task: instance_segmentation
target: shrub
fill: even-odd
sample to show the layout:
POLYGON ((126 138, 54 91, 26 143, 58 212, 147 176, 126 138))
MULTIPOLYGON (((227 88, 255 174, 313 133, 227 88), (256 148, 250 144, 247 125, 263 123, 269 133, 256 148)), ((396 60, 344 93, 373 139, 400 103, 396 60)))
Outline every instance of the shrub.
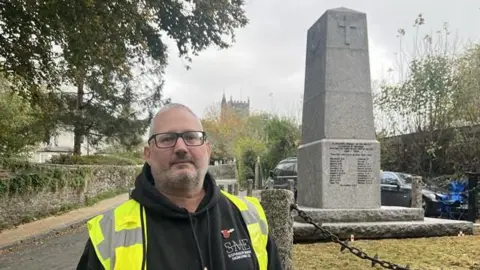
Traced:
POLYGON ((126 166, 131 165, 138 165, 142 164, 142 161, 138 159, 135 159, 113 155, 91 155, 85 156, 63 155, 53 156, 49 162, 53 164, 76 165, 122 165, 126 166))
POLYGON ((41 165, 29 163, 25 161, 12 159, 0 159, 0 169, 4 171, 4 175, 0 180, 0 198, 6 194, 24 194, 30 192, 37 192, 46 188, 54 192, 58 189, 68 186, 74 188, 83 188, 85 183, 85 178, 90 172, 90 168, 74 168, 46 167, 41 165))

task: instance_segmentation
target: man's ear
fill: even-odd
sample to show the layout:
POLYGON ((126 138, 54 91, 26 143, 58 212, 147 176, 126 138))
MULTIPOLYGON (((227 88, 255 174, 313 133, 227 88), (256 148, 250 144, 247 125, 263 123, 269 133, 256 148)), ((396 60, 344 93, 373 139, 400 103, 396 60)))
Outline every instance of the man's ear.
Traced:
POLYGON ((149 146, 147 145, 148 146, 144 146, 143 157, 144 160, 147 161, 150 159, 151 150, 149 146))
POLYGON ((206 143, 207 151, 209 158, 211 157, 212 150, 212 146, 210 142, 207 141, 206 143))

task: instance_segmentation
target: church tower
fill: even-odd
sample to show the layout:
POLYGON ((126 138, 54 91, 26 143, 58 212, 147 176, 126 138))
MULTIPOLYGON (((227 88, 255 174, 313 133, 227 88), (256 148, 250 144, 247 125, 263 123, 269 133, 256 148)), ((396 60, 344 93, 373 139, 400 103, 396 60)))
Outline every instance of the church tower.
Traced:
POLYGON ((223 93, 222 101, 221 102, 221 106, 220 119, 223 120, 225 116, 227 109, 227 102, 226 100, 225 93, 223 93))
POLYGON ((231 95, 229 101, 226 100, 225 93, 223 93, 221 104, 221 119, 223 119, 227 116, 227 111, 229 111, 233 112, 242 118, 247 117, 250 115, 250 99, 248 98, 247 102, 243 101, 239 101, 233 100, 233 98, 231 95))

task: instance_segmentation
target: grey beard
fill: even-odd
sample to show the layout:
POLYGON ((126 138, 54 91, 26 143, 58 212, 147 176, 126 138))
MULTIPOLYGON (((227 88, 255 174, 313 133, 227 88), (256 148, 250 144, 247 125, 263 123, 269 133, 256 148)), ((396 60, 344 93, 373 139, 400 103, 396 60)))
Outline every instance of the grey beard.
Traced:
POLYGON ((194 174, 186 173, 174 176, 169 173, 157 174, 155 178, 159 180, 155 182, 156 187, 161 190, 178 191, 187 191, 192 190, 196 188, 200 185, 201 178, 203 177, 201 171, 197 169, 197 173, 194 174))
POLYGON ((177 190, 191 190, 197 188, 200 182, 198 171, 195 175, 186 173, 185 174, 181 174, 176 176, 166 175, 165 183, 170 189, 177 190))

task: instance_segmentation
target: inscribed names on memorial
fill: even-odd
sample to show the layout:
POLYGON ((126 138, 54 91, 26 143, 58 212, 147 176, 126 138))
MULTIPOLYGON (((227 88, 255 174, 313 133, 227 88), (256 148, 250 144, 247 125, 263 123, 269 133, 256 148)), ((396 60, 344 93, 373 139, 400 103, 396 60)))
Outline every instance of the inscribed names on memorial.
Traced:
POLYGON ((356 142, 358 143, 342 142, 333 142, 329 148, 329 184, 344 186, 369 185, 373 184, 374 179, 373 170, 373 155, 375 150, 374 146, 370 143, 356 142))

